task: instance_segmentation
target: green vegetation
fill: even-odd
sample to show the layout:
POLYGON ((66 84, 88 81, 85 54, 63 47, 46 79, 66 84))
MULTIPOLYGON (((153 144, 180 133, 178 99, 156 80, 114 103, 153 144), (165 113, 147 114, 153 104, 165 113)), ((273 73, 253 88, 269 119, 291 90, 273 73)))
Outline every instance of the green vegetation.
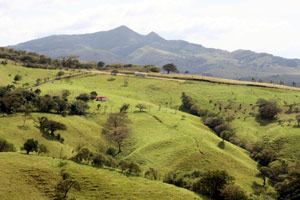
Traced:
MULTIPOLYGON (((124 76, 114 76, 114 81, 107 81, 112 75, 96 75, 63 79, 38 86, 33 91, 11 87, 4 83, 0 93, 3 111, 0 122, 0 137, 14 145, 18 150, 30 138, 38 142, 36 153, 32 153, 27 157, 18 153, 0 153, 0 159, 6 160, 10 156, 15 157, 13 170, 21 169, 18 159, 36 162, 35 167, 40 166, 53 177, 52 182, 42 188, 49 187, 53 189, 63 178, 59 177, 58 162, 64 162, 60 159, 71 159, 66 167, 68 173, 72 173, 72 179, 79 183, 81 191, 70 190, 70 195, 82 199, 104 194, 108 198, 122 197, 151 198, 143 192, 136 193, 128 186, 135 183, 138 191, 145 191, 145 184, 153 184, 152 198, 162 198, 165 194, 160 187, 174 193, 169 199, 183 198, 190 199, 197 198, 196 194, 187 190, 193 190, 193 185, 200 180, 201 185, 210 171, 226 171, 226 177, 234 177, 235 185, 228 181, 213 193, 203 191, 209 186, 199 186, 196 192, 212 197, 217 195, 225 199, 233 198, 242 199, 249 195, 272 198, 280 195, 285 196, 285 190, 298 174, 292 170, 297 168, 297 159, 299 155, 298 114, 300 97, 297 91, 293 91, 265 88, 218 84, 203 82, 152 79, 129 76, 127 80, 129 84, 124 88, 124 76), (84 185, 86 180, 93 182, 98 177, 99 190, 88 190, 84 185), (119 191, 112 191, 111 183, 99 183, 110 179, 116 184, 125 187, 119 191), (103 95, 109 100, 100 104, 91 96, 103 95), (167 177, 170 181, 165 181, 179 187, 161 183, 167 177), (82 173, 87 179, 81 179, 82 173), (258 100, 262 97, 269 100, 258 100), (50 166, 43 166, 47 162, 50 166)), ((28 68, 8 65, 0 68, 3 78, 17 69, 23 74, 28 68), (13 66, 10 70, 7 66, 13 66)), ((34 190, 27 185, 17 196, 26 190, 34 190)), ((43 191, 37 193, 38 197, 45 195, 43 191)), ((9 198, 10 193, 0 194, 9 198)), ((20 180, 18 188, 25 183, 20 180)), ((59 72, 53 70, 53 77, 59 72)), ((3 176, 6 182, 9 176, 3 176)), ((297 185, 291 190, 297 191, 297 185)))

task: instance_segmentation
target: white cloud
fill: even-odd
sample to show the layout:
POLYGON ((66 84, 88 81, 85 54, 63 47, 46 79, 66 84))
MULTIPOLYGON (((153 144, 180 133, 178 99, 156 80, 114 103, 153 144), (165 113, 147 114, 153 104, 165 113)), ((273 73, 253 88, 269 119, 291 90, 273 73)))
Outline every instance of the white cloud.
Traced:
POLYGON ((299 11, 300 2, 293 0, 210 0, 115 0, 108 1, 100 0, 0 0, 0 46, 9 45, 52 34, 68 34, 92 32, 111 29, 121 25, 126 25, 140 33, 145 34, 151 31, 155 31, 167 39, 182 39, 201 44, 205 46, 230 50, 245 49, 268 52, 287 57, 300 57, 300 42, 298 38, 300 34, 300 15, 299 11))

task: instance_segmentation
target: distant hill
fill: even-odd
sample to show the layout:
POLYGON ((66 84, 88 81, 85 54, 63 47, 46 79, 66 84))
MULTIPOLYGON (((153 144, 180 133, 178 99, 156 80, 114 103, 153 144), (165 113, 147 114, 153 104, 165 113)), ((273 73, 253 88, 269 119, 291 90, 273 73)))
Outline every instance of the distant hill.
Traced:
POLYGON ((109 31, 103 31, 89 34, 73 35, 56 35, 30 41, 9 47, 15 49, 31 51, 58 59, 61 56, 76 55, 80 56, 80 61, 103 61, 108 64, 120 62, 137 64, 141 65, 154 64, 160 66, 170 62, 175 63, 181 72, 189 71, 192 74, 197 74, 234 79, 250 80, 252 77, 261 78, 265 81, 273 80, 277 81, 282 80, 289 84, 293 81, 300 82, 300 59, 287 59, 265 53, 257 53, 247 50, 239 50, 232 52, 216 49, 203 47, 202 45, 195 44, 180 40, 167 40, 152 32, 147 35, 142 35, 137 33, 125 26, 122 26, 109 31))

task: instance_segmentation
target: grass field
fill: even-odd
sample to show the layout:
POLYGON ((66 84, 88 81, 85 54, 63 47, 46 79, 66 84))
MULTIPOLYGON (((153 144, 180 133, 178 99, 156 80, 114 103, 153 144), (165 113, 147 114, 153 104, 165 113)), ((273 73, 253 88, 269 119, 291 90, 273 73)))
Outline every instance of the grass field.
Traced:
MULTIPOLYGON (((299 92, 286 90, 236 85, 218 84, 206 82, 190 81, 180 82, 168 80, 118 76, 114 76, 114 81, 109 81, 111 75, 97 75, 86 77, 82 77, 52 82, 39 86, 43 94, 60 95, 63 90, 67 89, 71 91, 71 98, 75 98, 79 93, 95 91, 102 96, 107 96, 109 101, 101 104, 102 108, 99 112, 96 108, 99 102, 90 102, 90 113, 87 117, 72 116, 62 117, 57 115, 34 113, 34 118, 45 116, 68 125, 68 131, 59 131, 66 140, 63 144, 43 138, 33 119, 28 121, 25 129, 21 128, 22 121, 21 114, 0 117, 0 138, 5 138, 19 148, 27 138, 34 138, 48 147, 50 158, 41 158, 37 156, 27 157, 18 153, 0 155, 3 161, 13 164, 15 161, 8 159, 12 156, 16 157, 15 170, 21 167, 17 164, 29 158, 37 163, 36 168, 44 162, 49 168, 45 171, 51 171, 53 177, 57 179, 58 170, 57 165, 58 160, 50 157, 72 157, 76 145, 83 144, 91 150, 104 152, 110 144, 102 137, 101 131, 109 113, 118 112, 122 104, 127 103, 131 104, 127 115, 134 122, 130 125, 134 134, 127 140, 123 152, 116 158, 120 160, 125 159, 136 161, 145 171, 150 167, 154 167, 164 174, 171 170, 183 173, 187 173, 196 170, 205 171, 215 169, 223 169, 236 178, 236 183, 244 188, 248 193, 252 192, 251 184, 255 181, 261 184, 262 180, 255 177, 257 172, 256 163, 250 159, 248 152, 230 143, 226 142, 224 150, 217 146, 222 140, 202 123, 201 119, 172 108, 181 105, 181 93, 185 92, 196 99, 198 104, 222 116, 234 115, 236 118, 231 124, 236 131, 237 135, 245 139, 250 143, 260 140, 273 140, 284 137, 287 141, 280 153, 282 158, 293 160, 299 156, 300 139, 298 129, 286 123, 282 127, 275 122, 262 125, 252 117, 247 117, 252 112, 257 112, 257 108, 253 107, 258 98, 276 99, 283 108, 285 104, 291 104, 299 102, 300 98, 299 92), (134 107, 138 103, 151 104, 151 109, 140 112, 134 107), (233 107, 225 111, 224 107, 229 106, 233 107), (223 110, 217 109, 221 105, 223 110), (128 85, 124 86, 126 80, 128 85), (241 104, 242 109, 238 109, 241 104)), ((141 191, 147 191, 144 186, 151 183, 155 188, 166 187, 166 191, 171 191, 172 186, 166 185, 160 182, 149 181, 142 178, 136 178, 131 182, 117 172, 111 172, 107 170, 100 170, 90 167, 77 165, 70 162, 70 170, 74 170, 76 176, 81 177, 82 170, 87 171, 84 176, 89 176, 89 181, 103 189, 100 193, 90 191, 81 195, 101 195, 106 194, 108 198, 114 199, 115 195, 120 198, 125 195, 131 199, 147 199, 141 194, 135 194, 135 190, 125 189, 136 183, 141 191), (105 177, 109 180, 119 181, 129 184, 119 193, 113 193, 110 186, 101 184, 94 176, 100 178, 105 177)), ((25 74, 27 70, 34 70, 15 66, 8 67, 3 70, 1 65, 1 77, 6 77, 10 74, 20 73, 25 74)), ((191 199, 196 198, 193 193, 180 189, 176 189, 179 194, 172 190, 172 193, 180 199, 191 199)), ((50 71, 54 77, 57 72, 44 70, 35 73, 42 73, 37 75, 28 72, 28 77, 49 76, 50 71)), ((279 117, 286 120, 294 118, 295 114, 288 115, 283 113, 279 117)), ((150 191, 160 199, 164 193, 154 190, 150 191)), ((8 79, 0 83, 1 86, 7 84, 12 81, 8 79)), ((9 192, 1 193, 8 197, 9 192)), ((4 180, 9 181, 8 174, 4 180)), ((14 180, 21 185, 25 183, 14 180)), ((28 192, 34 189, 29 187, 28 192)))
POLYGON ((59 167, 60 159, 53 159, 53 158, 12 153, 0 153, 0 173, 1 179, 0 186, 0 199, 6 200, 13 199, 36 199, 40 200, 52 198, 55 186, 60 179, 59 174, 62 168, 71 174, 80 184, 81 191, 72 191, 70 196, 73 196, 80 200, 111 199, 125 199, 129 200, 138 199, 176 199, 180 200, 187 199, 204 199, 190 191, 157 181, 152 181, 141 177, 129 176, 124 175, 120 172, 107 168, 103 169, 93 168, 88 166, 76 164, 70 161, 63 167, 59 167))

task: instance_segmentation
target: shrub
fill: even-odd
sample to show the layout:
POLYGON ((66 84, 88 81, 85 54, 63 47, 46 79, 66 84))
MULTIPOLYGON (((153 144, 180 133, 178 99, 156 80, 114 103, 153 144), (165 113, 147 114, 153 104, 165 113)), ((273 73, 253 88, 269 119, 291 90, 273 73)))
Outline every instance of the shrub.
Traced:
POLYGON ((158 170, 157 170, 153 168, 148 168, 150 169, 145 172, 145 177, 150 179, 157 180, 158 180, 160 176, 158 170))
POLYGON ((120 166, 123 174, 124 171, 130 173, 134 173, 138 175, 140 174, 141 170, 139 166, 135 163, 133 162, 121 161, 120 166))
POLYGON ((101 167, 105 164, 106 160, 105 156, 102 155, 102 154, 98 154, 93 158, 92 165, 97 167, 101 167))
POLYGON ((3 139, 0 139, 0 152, 15 152, 16 150, 13 144, 10 143, 3 139))
POLYGON ((207 117, 204 122, 204 124, 211 128, 214 128, 223 123, 223 119, 219 117, 207 117))
POLYGON ((49 152, 47 148, 44 144, 40 144, 38 147, 38 155, 41 154, 45 154, 49 152))
POLYGON ((109 147, 106 152, 106 154, 111 155, 113 157, 116 155, 117 151, 115 148, 111 147, 109 147))
POLYGON ((83 149, 80 149, 78 153, 74 156, 71 158, 69 159, 75 162, 80 163, 84 161, 90 162, 89 161, 93 158, 93 154, 89 149, 85 148, 81 148, 83 149))
POLYGON ((118 162, 113 158, 109 156, 106 160, 105 163, 105 165, 109 167, 116 168, 118 167, 118 162))
POLYGON ((76 97, 76 100, 80 100, 86 102, 88 102, 90 99, 90 95, 86 93, 83 93, 76 97))
POLYGON ((221 124, 215 127, 214 129, 218 136, 220 136, 220 135, 223 131, 227 131, 232 132, 232 128, 228 125, 230 124, 226 124, 225 123, 221 124))
POLYGON ((229 184, 233 183, 234 178, 229 175, 226 171, 221 171, 217 170, 215 171, 209 171, 203 174, 201 178, 194 182, 193 187, 193 191, 201 194, 206 195, 213 199, 220 199, 221 192, 222 188, 223 190, 227 184, 229 184))
POLYGON ((244 190, 240 187, 232 184, 228 184, 230 185, 225 186, 225 188, 221 190, 221 195, 224 199, 225 200, 246 200, 248 199, 246 194, 244 190))

